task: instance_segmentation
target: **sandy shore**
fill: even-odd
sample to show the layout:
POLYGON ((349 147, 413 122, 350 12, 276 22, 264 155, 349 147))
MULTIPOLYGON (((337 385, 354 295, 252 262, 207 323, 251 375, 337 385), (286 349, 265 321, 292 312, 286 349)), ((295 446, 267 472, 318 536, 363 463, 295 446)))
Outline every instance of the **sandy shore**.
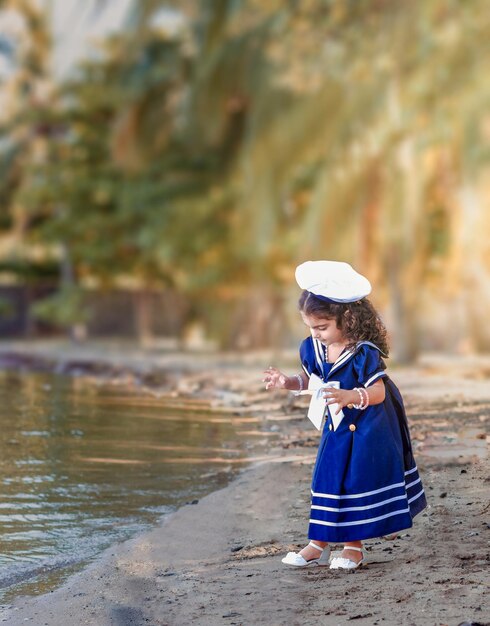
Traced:
POLYGON ((487 540, 488 527, 483 509, 483 467, 481 463, 435 467, 425 470, 424 477, 432 502, 431 509, 419 517, 416 526, 394 542, 368 541, 368 566, 354 573, 333 572, 327 569, 293 570, 281 565, 280 557, 286 550, 303 544, 307 511, 308 467, 298 460, 281 464, 265 465, 246 471, 230 486, 176 512, 161 527, 106 552, 100 560, 54 593, 33 599, 20 599, 0 619, 14 625, 30 622, 39 626, 87 624, 117 626, 150 624, 154 626, 196 624, 284 625, 343 624, 354 620, 360 624, 459 624, 464 621, 484 623, 489 610, 484 577, 488 567, 487 540))
MULTIPOLYGON (((309 484, 317 436, 305 420, 298 420, 303 407, 294 406, 285 411, 284 400, 258 393, 247 400, 247 411, 277 420, 283 433, 281 451, 243 471, 229 486, 181 509, 166 518, 161 526, 136 538, 107 550, 97 561, 53 593, 33 598, 18 598, 12 606, 0 613, 0 620, 13 626, 28 623, 53 626, 90 624, 100 626, 181 626, 193 623, 201 625, 334 625, 354 622, 358 624, 447 625, 489 623, 488 582, 490 511, 485 425, 490 415, 490 385, 487 377, 458 378, 439 364, 437 368, 400 371, 394 376, 406 398, 419 467, 427 492, 430 507, 416 519, 414 527, 394 541, 372 540, 366 542, 368 566, 351 574, 320 568, 296 570, 282 565, 280 559, 286 551, 304 546, 309 508, 309 484)), ((240 375, 240 383, 230 374, 229 387, 238 398, 241 384, 247 386, 256 374, 249 371, 248 377, 240 375)))

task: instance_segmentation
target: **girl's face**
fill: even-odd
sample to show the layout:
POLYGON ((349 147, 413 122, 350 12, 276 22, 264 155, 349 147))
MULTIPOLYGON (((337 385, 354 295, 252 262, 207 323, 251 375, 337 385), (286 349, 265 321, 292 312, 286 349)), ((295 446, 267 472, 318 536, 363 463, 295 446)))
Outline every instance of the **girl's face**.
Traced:
POLYGON ((313 337, 317 339, 323 344, 327 346, 334 344, 342 344, 344 341, 343 332, 337 327, 336 320, 331 318, 320 318, 300 312, 305 325, 309 327, 313 337))

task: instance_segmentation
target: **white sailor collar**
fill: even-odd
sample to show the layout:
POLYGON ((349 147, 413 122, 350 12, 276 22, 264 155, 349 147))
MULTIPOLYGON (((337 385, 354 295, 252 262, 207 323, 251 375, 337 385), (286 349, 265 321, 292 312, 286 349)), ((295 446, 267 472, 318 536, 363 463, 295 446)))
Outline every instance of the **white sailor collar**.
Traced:
MULTIPOLYGON (((364 344, 374 348, 379 352, 381 356, 387 356, 381 349, 379 346, 369 341, 359 341, 354 347, 344 350, 333 364, 327 376, 327 379, 333 373, 342 367, 356 355, 364 344)), ((322 371, 325 371, 322 365, 326 362, 325 360, 326 354, 323 345, 319 340, 312 337, 313 344, 317 361, 321 367, 322 371)))

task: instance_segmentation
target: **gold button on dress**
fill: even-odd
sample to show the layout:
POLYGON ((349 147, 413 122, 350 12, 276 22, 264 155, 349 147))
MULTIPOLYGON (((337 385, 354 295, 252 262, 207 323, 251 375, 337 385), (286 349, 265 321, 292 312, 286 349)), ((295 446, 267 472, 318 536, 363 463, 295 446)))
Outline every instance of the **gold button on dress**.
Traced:
POLYGON ((354 424, 350 424, 349 427, 350 431, 353 432, 356 430, 356 426, 354 424))

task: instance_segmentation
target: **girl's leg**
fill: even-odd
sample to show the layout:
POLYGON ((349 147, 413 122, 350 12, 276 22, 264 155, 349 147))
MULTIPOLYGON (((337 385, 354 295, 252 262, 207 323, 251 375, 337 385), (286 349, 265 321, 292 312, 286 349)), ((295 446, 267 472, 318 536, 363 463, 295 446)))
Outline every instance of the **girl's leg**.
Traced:
POLYGON ((341 554, 341 557, 346 558, 356 563, 360 562, 363 558, 363 554, 356 550, 349 550, 349 546, 357 547, 358 548, 362 548, 362 541, 351 541, 353 542, 348 542, 344 544, 344 548, 341 554))
POLYGON ((326 542, 311 540, 308 546, 302 549, 300 553, 290 552, 282 559, 282 563, 292 566, 299 567, 305 567, 310 565, 327 566, 329 565, 330 550, 326 542))
MULTIPOLYGON (((307 544, 299 553, 304 559, 308 561, 308 560, 315 559, 319 557, 319 551, 312 546, 307 544)), ((321 548, 324 548, 328 546, 328 542, 318 541, 320 540, 313 539, 312 541, 321 548)))

